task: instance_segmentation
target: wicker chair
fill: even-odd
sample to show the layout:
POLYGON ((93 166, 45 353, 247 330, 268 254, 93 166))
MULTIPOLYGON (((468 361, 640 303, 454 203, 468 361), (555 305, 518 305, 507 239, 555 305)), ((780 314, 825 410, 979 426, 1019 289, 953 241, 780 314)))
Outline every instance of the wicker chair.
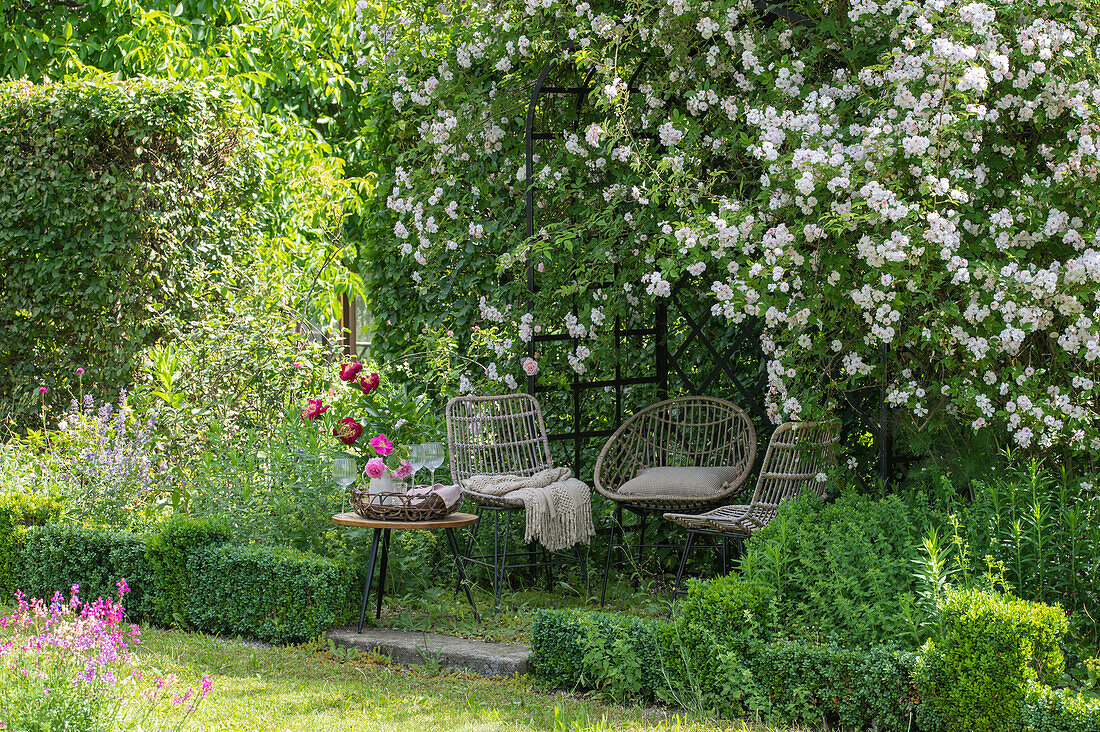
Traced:
POLYGON ((689 533, 680 561, 675 585, 678 592, 687 560, 697 535, 715 536, 721 541, 723 573, 728 572, 726 543, 732 539, 741 543, 775 517, 782 502, 798 497, 804 489, 812 489, 821 497, 825 497, 826 483, 818 479, 835 461, 835 447, 839 440, 840 424, 836 422, 787 422, 776 428, 770 439, 750 503, 724 506, 701 514, 665 513, 664 518, 687 528, 689 533))
MULTIPOLYGON (((452 483, 459 484, 474 475, 496 475, 509 474, 529 476, 554 466, 542 412, 536 398, 526 394, 510 394, 498 396, 469 396, 452 398, 445 407, 452 483)), ((493 569, 494 613, 499 607, 505 569, 543 567, 548 591, 552 588, 552 566, 578 563, 588 589, 589 581, 584 552, 579 545, 572 556, 558 552, 552 553, 529 546, 520 555, 522 562, 508 564, 508 541, 512 513, 525 510, 522 501, 516 498, 484 494, 464 489, 463 495, 475 503, 478 516, 489 510, 493 516, 493 553, 474 556, 472 552, 481 521, 472 527, 465 554, 468 561, 493 569), (503 534, 500 518, 504 513, 503 534)))
POLYGON ((607 582, 614 552, 627 546, 616 543, 616 534, 623 534, 622 514, 624 509, 639 516, 638 560, 644 547, 647 514, 673 509, 700 510, 720 503, 739 492, 751 472, 756 452, 756 433, 745 412, 731 402, 711 397, 689 396, 658 402, 633 415, 611 436, 598 457, 594 470, 594 484, 598 492, 616 503, 601 593, 601 604, 605 603, 607 582))

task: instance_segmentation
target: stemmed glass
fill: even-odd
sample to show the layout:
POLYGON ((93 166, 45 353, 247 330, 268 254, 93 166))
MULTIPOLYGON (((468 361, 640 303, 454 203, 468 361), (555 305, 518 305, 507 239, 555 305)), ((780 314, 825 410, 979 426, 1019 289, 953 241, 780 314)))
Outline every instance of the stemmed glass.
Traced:
POLYGON ((410 453, 409 460, 412 470, 411 478, 412 486, 416 487, 416 481, 415 476, 417 472, 425 466, 423 445, 419 444, 413 444, 409 446, 410 453))
POLYGON ((357 477, 357 466, 354 457, 348 456, 339 456, 334 458, 332 465, 332 479, 344 490, 353 483, 354 483, 357 477))
POLYGON ((443 463, 446 457, 444 445, 438 442, 429 442, 420 445, 423 463, 431 472, 431 484, 435 486, 434 477, 434 473, 443 463))

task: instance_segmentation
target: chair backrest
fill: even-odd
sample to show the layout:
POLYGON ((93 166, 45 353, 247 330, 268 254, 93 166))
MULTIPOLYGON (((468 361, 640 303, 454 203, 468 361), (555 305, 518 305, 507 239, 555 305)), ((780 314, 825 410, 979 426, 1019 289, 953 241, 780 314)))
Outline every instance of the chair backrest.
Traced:
POLYGON ((835 463, 835 447, 839 441, 840 431, 840 422, 786 422, 777 427, 770 438, 751 502, 753 506, 777 507, 782 501, 797 498, 804 489, 815 490, 821 498, 825 496, 826 484, 818 478, 835 463))
POLYGON ((600 493, 613 492, 648 467, 700 467, 733 466, 740 467, 746 476, 751 471, 756 453, 756 434, 751 422, 743 410, 729 401, 706 396, 686 396, 658 402, 632 415, 608 440, 597 462, 594 479, 600 493))
POLYGON ((513 474, 525 476, 553 467, 545 425, 539 403, 529 394, 509 394, 497 396, 468 396, 452 398, 445 408, 452 481, 457 485, 474 474, 513 474))

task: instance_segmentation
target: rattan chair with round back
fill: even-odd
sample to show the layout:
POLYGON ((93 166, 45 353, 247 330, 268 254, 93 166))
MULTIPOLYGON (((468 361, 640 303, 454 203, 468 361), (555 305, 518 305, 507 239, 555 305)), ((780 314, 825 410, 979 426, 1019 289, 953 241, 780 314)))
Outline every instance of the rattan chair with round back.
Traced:
POLYGON ((748 504, 727 505, 702 513, 693 514, 669 512, 664 514, 664 518, 687 528, 689 535, 683 549, 675 586, 679 590, 687 559, 697 535, 710 535, 718 538, 722 552, 723 573, 728 572, 727 547, 728 540, 734 540, 740 543, 770 522, 777 514, 783 502, 796 498, 809 489, 824 499, 827 490, 826 471, 835 464, 835 448, 840 440, 840 422, 786 422, 777 427, 770 438, 753 494, 748 504))
POLYGON ((647 514, 675 509, 683 511, 702 510, 727 501, 741 491, 752 470, 756 453, 757 437, 751 421, 742 409, 729 401, 707 396, 686 396, 658 402, 638 412, 625 421, 607 441, 596 462, 593 479, 596 490, 616 504, 601 594, 601 604, 605 603, 607 582, 615 549, 626 549, 625 543, 617 545, 615 536, 623 534, 622 514, 625 509, 639 516, 637 545, 640 561, 644 543, 647 514))
MULTIPOLYGON (((452 482, 459 485, 474 475, 511 475, 530 476, 554 466, 543 416, 538 402, 532 395, 518 393, 495 396, 464 396, 451 399, 445 409, 452 482)), ((493 554, 472 555, 481 521, 473 526, 465 552, 467 561, 489 568, 493 571, 494 613, 499 606, 505 571, 511 569, 543 567, 548 591, 552 588, 552 566, 578 563, 588 589, 588 575, 583 548, 576 547, 573 556, 529 547, 517 554, 523 559, 518 563, 508 564, 508 542, 512 513, 525 510, 522 501, 516 498, 484 494, 464 488, 463 495, 474 503, 479 517, 489 511, 493 517, 493 554)))

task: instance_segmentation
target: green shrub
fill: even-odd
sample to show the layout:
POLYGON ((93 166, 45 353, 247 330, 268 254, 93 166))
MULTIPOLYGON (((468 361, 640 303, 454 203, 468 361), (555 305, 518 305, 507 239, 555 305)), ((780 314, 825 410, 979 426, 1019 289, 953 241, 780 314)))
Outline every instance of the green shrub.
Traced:
POLYGON ((145 555, 154 579, 156 590, 150 601, 155 621, 163 624, 180 623, 186 621, 186 598, 190 583, 189 559, 197 550, 227 543, 231 537, 231 531, 223 521, 210 518, 198 518, 185 514, 175 514, 157 527, 145 540, 145 555))
POLYGON ((237 634, 277 643, 315 638, 336 623, 349 598, 349 591, 354 584, 354 575, 351 568, 328 559, 290 549, 257 545, 222 545, 193 552, 189 561, 190 582, 185 604, 188 620, 204 632, 237 634))
POLYGON ((764 695, 760 710, 768 721, 781 724, 796 724, 817 727, 824 722, 828 728, 857 729, 903 730, 910 729, 918 699, 911 675, 916 663, 915 654, 886 646, 877 646, 867 651, 841 647, 834 644, 812 645, 795 641, 781 641, 760 647, 751 660, 751 667, 764 695))
POLYGON ((1019 717, 1028 685, 1035 682, 1048 684, 1057 679, 1063 670, 1063 658, 1060 645, 1068 626, 1062 609, 989 592, 969 590, 948 592, 938 601, 939 635, 923 647, 916 676, 921 694, 943 721, 948 732, 993 732, 1002 730, 1019 717))
POLYGON ((538 610, 531 629, 532 652, 531 666, 534 672, 564 688, 599 688, 620 700, 629 695, 652 699, 668 688, 671 676, 669 666, 677 662, 678 654, 669 622, 619 614, 565 610, 538 610))
MULTIPOLYGON (((814 645, 794 641, 750 642, 739 632, 704 634, 685 626, 683 615, 674 623, 612 614, 570 610, 540 610, 536 614, 531 633, 533 672, 562 688, 599 688, 618 698, 633 696, 648 700, 656 698, 700 711, 715 710, 726 718, 751 713, 765 717, 772 723, 887 730, 909 730, 918 699, 912 677, 916 654, 881 645, 866 651, 844 648, 834 644, 814 645)), ((742 593, 730 592, 743 600, 741 608, 767 608, 770 596, 768 589, 755 586, 742 593)), ((695 600, 716 590, 696 590, 695 600)), ((724 607, 736 609, 740 600, 733 599, 724 607)), ((692 614, 692 624, 702 624, 699 614, 692 614)), ((737 609, 730 617, 742 617, 737 609)))
POLYGON ((98 597, 115 598, 118 594, 116 583, 125 578, 131 591, 123 599, 123 604, 132 618, 148 617, 150 611, 149 600, 153 590, 153 576, 145 557, 143 540, 131 533, 57 523, 27 528, 22 537, 14 583, 18 589, 30 596, 49 599, 55 591, 67 595, 73 583, 79 585, 81 599, 91 601, 98 597))
POLYGON ((27 526, 42 526, 60 515, 61 506, 57 499, 51 496, 19 493, 0 493, 0 603, 6 602, 18 588, 14 582, 17 565, 19 548, 23 540, 22 535, 27 526))
POLYGON ((1039 684, 1033 684, 1028 687, 1024 700, 1021 704, 1021 714, 1015 728, 1023 732, 1100 732, 1100 699, 1091 698, 1063 689, 1055 689, 1039 684))
POLYGON ((920 620, 916 609, 917 587, 912 561, 918 556, 919 539, 929 522, 939 523, 938 515, 907 504, 895 495, 882 499, 848 493, 829 505, 810 495, 786 506, 770 524, 747 541, 740 572, 744 580, 774 587, 784 630, 818 642, 830 640, 863 646, 887 642, 915 650, 920 644, 920 620))

